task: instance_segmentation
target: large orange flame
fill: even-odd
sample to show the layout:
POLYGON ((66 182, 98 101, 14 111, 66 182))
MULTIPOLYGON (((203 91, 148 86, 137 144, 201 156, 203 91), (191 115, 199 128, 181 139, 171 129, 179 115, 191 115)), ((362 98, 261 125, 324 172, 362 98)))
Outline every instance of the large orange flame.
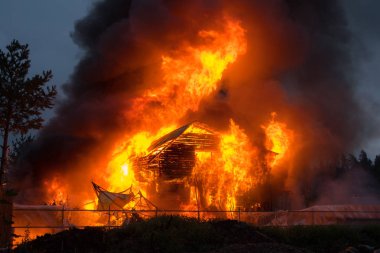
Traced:
POLYGON ((67 188, 65 184, 58 178, 60 177, 55 176, 50 181, 48 180, 44 181, 45 188, 47 191, 49 198, 47 201, 47 204, 56 205, 62 205, 66 204, 67 200, 67 188))
MULTIPOLYGON (((197 46, 186 44, 181 48, 163 55, 161 68, 163 75, 162 84, 153 89, 148 90, 141 96, 134 100, 133 110, 129 111, 129 118, 143 119, 145 128, 151 124, 162 124, 160 130, 154 135, 149 128, 139 132, 132 136, 126 136, 122 144, 118 144, 113 157, 108 165, 106 181, 108 185, 108 189, 114 191, 121 191, 132 185, 145 193, 144 185, 137 181, 134 174, 133 158, 146 154, 147 149, 154 140, 173 129, 174 126, 165 126, 165 122, 171 122, 176 123, 189 110, 196 111, 201 100, 216 90, 223 73, 229 64, 235 62, 238 56, 245 53, 247 45, 245 35, 246 31, 241 27, 240 22, 227 18, 223 30, 205 30, 199 31, 198 36, 201 42, 197 46), (153 103, 161 106, 149 107, 148 105, 153 103)), ((231 164, 225 168, 232 171, 231 164)))
POLYGON ((293 132, 287 128, 287 124, 276 121, 277 113, 274 112, 271 114, 272 118, 267 126, 262 126, 265 132, 266 136, 266 141, 265 145, 267 149, 275 153, 274 159, 270 159, 270 163, 272 167, 278 164, 280 160, 284 157, 288 150, 293 137, 293 132))
MULTIPOLYGON (((183 43, 182 47, 163 54, 161 63, 162 79, 155 88, 149 89, 133 100, 132 109, 127 112, 128 119, 134 122, 143 121, 141 125, 136 124, 136 128, 133 133, 126 134, 124 138, 115 144, 115 149, 106 169, 101 171, 104 181, 104 186, 108 191, 120 192, 132 186, 150 198, 147 183, 148 178, 141 180, 134 162, 136 158, 146 156, 153 141, 178 127, 179 121, 189 110, 197 111, 201 101, 216 91, 224 72, 228 66, 236 61, 239 55, 244 55, 247 49, 246 32, 239 21, 229 18, 225 18, 225 24, 222 29, 198 31, 197 44, 183 43)), ((240 205, 239 198, 248 192, 259 183, 261 179, 259 174, 255 172, 255 160, 259 160, 258 149, 252 146, 245 131, 231 119, 228 132, 217 133, 220 141, 216 150, 210 151, 195 151, 196 161, 193 169, 189 175, 179 180, 189 191, 189 197, 181 205, 185 208, 234 210, 240 205)), ((288 130, 285 124, 277 122, 273 113, 272 119, 263 129, 266 136, 266 148, 277 155, 268 162, 271 167, 276 166, 287 152, 291 143, 292 132, 288 130)), ((86 208, 93 208, 96 201, 86 201, 86 208)))
POLYGON ((140 97, 135 99, 133 110, 129 111, 130 116, 135 117, 142 118, 151 123, 152 118, 167 121, 172 118, 179 119, 189 110, 196 111, 201 100, 216 90, 223 73, 229 64, 234 63, 239 55, 245 54, 247 46, 245 35, 246 31, 241 27, 240 22, 226 18, 225 28, 221 31, 211 30, 205 30, 199 31, 198 36, 201 42, 196 46, 186 44, 181 48, 163 55, 161 68, 163 75, 162 84, 153 89, 148 90, 140 97), (159 106, 152 107, 148 109, 148 104, 154 104, 159 106), (146 113, 150 114, 146 117, 146 113))

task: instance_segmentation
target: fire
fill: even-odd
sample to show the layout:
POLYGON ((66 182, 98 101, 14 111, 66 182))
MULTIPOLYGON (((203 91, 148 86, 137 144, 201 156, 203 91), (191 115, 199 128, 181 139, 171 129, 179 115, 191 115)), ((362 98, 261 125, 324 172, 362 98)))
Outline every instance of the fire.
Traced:
POLYGON ((221 175, 218 192, 219 199, 222 198, 223 194, 226 195, 225 204, 226 210, 234 210, 237 205, 237 195, 245 192, 253 186, 253 179, 249 172, 252 167, 251 161, 252 157, 252 147, 251 147, 247 136, 241 128, 232 120, 230 120, 230 132, 221 136, 221 142, 220 146, 221 156, 221 163, 223 166, 223 171, 221 175))
MULTIPOLYGON (((245 54, 247 45, 245 36, 246 32, 239 22, 230 18, 225 18, 225 24, 223 29, 215 30, 202 30, 197 33, 199 41, 195 46, 185 42, 180 48, 163 54, 161 63, 162 81, 156 88, 147 90, 142 96, 136 98, 132 109, 127 113, 129 118, 143 120, 145 128, 133 135, 127 135, 121 144, 116 145, 114 155, 108 165, 106 179, 109 191, 121 191, 132 185, 146 194, 146 185, 136 180, 135 170, 133 162, 133 158, 146 155, 152 142, 168 132, 174 129, 174 126, 167 126, 167 122, 176 122, 189 110, 196 111, 202 99, 216 90, 226 68, 235 61, 239 55, 245 54), (158 123, 163 127, 154 135, 152 129, 145 127, 151 125, 156 127, 158 123), (153 103, 161 106, 149 107, 153 103)), ((208 155, 197 154, 198 159, 209 160, 208 155)))
POLYGON ((147 132, 139 132, 117 147, 114 153, 113 157, 109 163, 107 168, 108 176, 106 176, 106 181, 108 184, 108 190, 117 192, 122 191, 128 188, 132 185, 138 190, 145 192, 143 188, 136 179, 133 167, 133 158, 144 155, 148 152, 148 148, 152 142, 164 133, 165 133, 175 128, 173 126, 163 128, 154 135, 147 132))
MULTIPOLYGON (((126 99, 130 105, 123 115, 129 126, 126 133, 117 133, 120 137, 102 160, 106 166, 92 169, 98 174, 94 176, 106 191, 120 195, 130 188, 133 198, 125 200, 118 208, 141 210, 135 208, 141 199, 134 197, 139 193, 163 209, 205 210, 212 211, 233 211, 261 206, 260 199, 252 194, 264 180, 264 169, 276 167, 285 159, 291 148, 293 133, 284 122, 279 122, 276 118, 276 113, 272 113, 272 119, 268 122, 262 122, 262 132, 266 138, 265 143, 254 146, 258 141, 247 135, 256 131, 250 131, 232 117, 226 131, 212 130, 216 141, 214 146, 203 149, 199 148, 206 139, 200 139, 199 143, 192 142, 186 143, 178 143, 167 155, 151 164, 148 163, 164 152, 181 134, 169 134, 180 129, 183 122, 200 109, 201 102, 215 95, 219 88, 226 70, 247 52, 247 31, 239 20, 229 17, 221 17, 217 25, 208 25, 194 32, 193 37, 178 43, 167 51, 160 51, 157 63, 157 77, 152 84, 145 83, 143 87, 151 87, 143 91, 136 89, 135 93, 126 99), (263 146, 273 153, 270 158, 265 157, 266 151, 263 146), (137 163, 145 158, 145 169, 137 163), (152 149, 158 141, 166 144, 152 149), (179 171, 182 165, 186 168, 183 172, 179 171), (164 167, 159 166, 167 161, 164 167), (181 154, 186 157, 182 160, 181 154)), ((75 203, 75 207, 88 210, 70 218, 74 225, 85 220, 94 225, 104 225, 103 213, 90 212, 99 208, 101 202, 95 195, 91 196, 86 193, 81 195, 81 204, 75 203)), ((68 187, 57 177, 45 182, 46 193, 51 197, 51 203, 66 205, 68 187)), ((208 135, 207 129, 190 127, 186 131, 192 135, 208 135)), ((109 213, 108 220, 114 222, 114 218, 109 213)), ((189 212, 188 215, 196 215, 196 212, 189 212)))
POLYGON ((129 172, 129 168, 128 164, 125 164, 121 166, 121 168, 123 172, 124 176, 128 176, 129 172))
POLYGON ((163 56, 162 69, 164 73, 164 80, 170 90, 173 85, 180 85, 185 94, 180 99, 181 104, 185 103, 187 108, 196 111, 201 99, 216 90, 217 86, 217 82, 221 80, 224 71, 228 65, 236 61, 238 55, 244 54, 246 51, 245 31, 237 21, 228 20, 225 29, 224 33, 213 31, 200 31, 197 36, 205 41, 210 42, 199 48, 187 47, 174 54, 178 57, 168 56, 163 56))
POLYGON ((271 159, 270 163, 272 167, 278 164, 279 161, 284 157, 288 150, 293 136, 293 132, 286 127, 288 126, 284 123, 281 123, 276 120, 277 114, 274 112, 271 114, 272 118, 267 126, 262 126, 265 132, 266 136, 266 141, 265 145, 267 149, 275 153, 274 159, 271 159))
MULTIPOLYGON (((244 129, 238 125, 231 118, 228 132, 216 133, 218 144, 212 149, 196 150, 199 146, 192 144, 186 147, 179 144, 173 152, 180 149, 190 157, 184 163, 186 168, 192 166, 190 171, 179 175, 174 173, 172 178, 163 176, 164 172, 158 170, 153 172, 152 167, 157 166, 164 160, 157 161, 153 166, 148 163, 163 151, 180 136, 181 127, 176 130, 179 134, 175 133, 170 136, 165 136, 178 127, 179 122, 188 111, 197 111, 202 100, 216 91, 226 69, 237 60, 239 56, 245 54, 247 49, 246 31, 241 25, 239 21, 229 18, 224 18, 224 27, 215 30, 209 29, 200 30, 197 34, 197 43, 183 42, 181 46, 169 52, 163 52, 161 59, 161 78, 155 88, 148 89, 132 101, 132 109, 126 113, 127 118, 136 125, 134 131, 125 135, 114 147, 113 155, 109 160, 106 170, 102 170, 104 180, 103 185, 108 191, 121 192, 132 186, 135 192, 140 191, 144 196, 160 200, 161 195, 172 189, 180 189, 182 195, 176 196, 176 201, 181 201, 180 207, 186 209, 235 210, 242 205, 240 199, 260 182, 262 176, 257 171, 259 163, 254 161, 259 159, 257 148, 252 145, 244 129), (141 158, 146 158, 146 171, 141 171, 136 162, 141 158), (161 147, 156 141, 168 144, 161 147)), ((263 127, 267 140, 266 144, 267 149, 277 154, 270 162, 271 166, 275 166, 288 150, 291 143, 291 132, 284 123, 277 122, 273 113, 272 119, 267 126, 263 127)), ((209 133, 206 129, 189 126, 184 132, 202 136, 209 133)), ((96 201, 87 201, 86 209, 95 208, 96 201)), ((178 169, 174 163, 169 163, 170 170, 176 171, 178 169)), ((124 207, 131 208, 136 204, 131 202, 124 207)), ((174 155, 175 159, 181 159, 174 155)))
POLYGON ((96 200, 86 200, 84 205, 83 205, 85 210, 96 210, 96 206, 97 202, 96 200))
POLYGON ((58 177, 52 177, 54 178, 50 181, 46 181, 44 182, 45 188, 47 191, 49 197, 48 201, 47 199, 48 204, 55 205, 62 205, 66 204, 67 200, 67 191, 65 186, 58 177))
POLYGON ((196 111, 202 99, 216 90, 224 72, 228 65, 236 61, 238 56, 245 54, 247 46, 245 35, 246 31, 241 27, 240 22, 227 18, 226 17, 225 28, 221 31, 211 30, 203 30, 198 32, 198 37, 200 41, 199 45, 187 45, 190 43, 184 43, 183 47, 163 55, 161 67, 162 73, 162 84, 153 89, 147 90, 142 97, 136 98, 134 106, 130 116, 133 117, 143 118, 146 122, 151 122, 153 118, 167 121, 174 118, 179 119, 189 110, 196 111), (156 104, 161 106, 153 110, 147 106, 151 104, 156 104), (148 117, 146 116, 147 110, 151 111, 148 117))
POLYGON ((200 202, 202 208, 208 209, 235 210, 237 206, 237 200, 239 196, 243 194, 255 185, 255 176, 250 173, 252 166, 251 160, 254 155, 254 150, 251 146, 247 136, 241 128, 231 119, 229 132, 220 134, 220 143, 218 149, 214 153, 210 152, 196 152, 197 162, 192 173, 192 181, 195 182, 195 187, 191 188, 191 204, 185 207, 192 209, 195 207, 199 208, 199 204, 194 201, 200 202))

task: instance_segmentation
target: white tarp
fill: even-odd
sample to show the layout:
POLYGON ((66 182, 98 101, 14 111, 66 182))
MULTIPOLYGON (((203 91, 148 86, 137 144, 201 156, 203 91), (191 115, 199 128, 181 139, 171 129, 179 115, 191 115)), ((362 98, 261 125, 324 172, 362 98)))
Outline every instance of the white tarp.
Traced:
POLYGON ((98 198, 98 210, 108 210, 121 209, 134 198, 134 194, 132 193, 126 194, 120 193, 116 193, 105 191, 99 191, 98 198))

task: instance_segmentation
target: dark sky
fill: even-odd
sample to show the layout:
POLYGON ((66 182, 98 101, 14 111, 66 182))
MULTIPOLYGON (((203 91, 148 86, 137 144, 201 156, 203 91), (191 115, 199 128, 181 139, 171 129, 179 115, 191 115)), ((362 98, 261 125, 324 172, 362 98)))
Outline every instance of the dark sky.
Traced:
POLYGON ((344 6, 349 24, 353 33, 355 43, 357 48, 354 52, 354 56, 358 63, 357 67, 357 82, 359 83, 357 91, 357 96, 363 106, 370 114, 376 122, 376 129, 374 129, 374 135, 369 142, 365 143, 357 149, 366 149, 371 156, 380 154, 380 16, 378 12, 380 9, 380 1, 376 0, 341 0, 344 6))
MULTIPOLYGON (((67 81, 81 55, 79 48, 72 41, 70 34, 74 28, 74 22, 85 15, 95 0, 77 0, 73 1, 49 0, 32 1, 28 0, 0 0, 0 47, 4 48, 12 39, 17 39, 21 42, 30 44, 32 64, 31 74, 38 73, 46 69, 51 69, 54 75, 53 84, 59 85, 67 81)), ((359 84, 356 93, 364 108, 369 111, 374 121, 380 121, 380 19, 378 12, 380 8, 380 0, 341 0, 346 12, 348 23, 353 33, 354 44, 353 55, 357 63, 357 72, 356 79, 359 84)), ((366 149, 371 157, 380 153, 380 127, 374 131, 371 141, 364 143, 355 152, 361 149, 366 149)))

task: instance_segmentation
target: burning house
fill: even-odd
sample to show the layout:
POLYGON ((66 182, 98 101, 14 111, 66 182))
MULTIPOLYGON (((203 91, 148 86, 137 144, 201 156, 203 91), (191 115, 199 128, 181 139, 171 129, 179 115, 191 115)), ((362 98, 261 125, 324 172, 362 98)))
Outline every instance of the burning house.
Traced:
POLYGON ((119 193, 131 187, 160 208, 191 210, 236 210, 241 207, 252 210, 266 202, 260 196, 270 197, 283 193, 285 201, 278 205, 287 206, 291 191, 295 209, 304 208, 304 196, 311 193, 319 175, 328 173, 314 168, 321 161, 328 160, 352 149, 359 139, 363 113, 353 93, 350 62, 350 53, 343 50, 349 47, 346 25, 338 2, 327 0, 293 1, 278 0, 272 1, 225 0, 207 1, 136 1, 109 0, 96 2, 87 16, 77 22, 73 35, 74 41, 83 49, 83 56, 64 88, 66 98, 58 106, 55 114, 20 160, 14 172, 15 186, 21 189, 16 201, 68 203, 86 209, 95 209, 93 204, 96 197, 90 187, 84 187, 84 183, 97 182, 109 192, 119 193), (196 122, 180 126, 196 120, 208 125, 196 122))
POLYGON ((194 168, 197 162, 197 154, 207 154, 211 157, 213 153, 217 151, 219 143, 219 139, 218 135, 206 126, 199 123, 192 123, 183 126, 163 136, 151 144, 148 148, 148 153, 144 156, 135 159, 136 175, 136 179, 140 182, 148 183, 148 195, 155 196, 156 201, 161 200, 160 203, 171 203, 165 206, 168 208, 179 208, 181 203, 189 202, 190 198, 190 187, 196 187, 194 184, 194 168))

